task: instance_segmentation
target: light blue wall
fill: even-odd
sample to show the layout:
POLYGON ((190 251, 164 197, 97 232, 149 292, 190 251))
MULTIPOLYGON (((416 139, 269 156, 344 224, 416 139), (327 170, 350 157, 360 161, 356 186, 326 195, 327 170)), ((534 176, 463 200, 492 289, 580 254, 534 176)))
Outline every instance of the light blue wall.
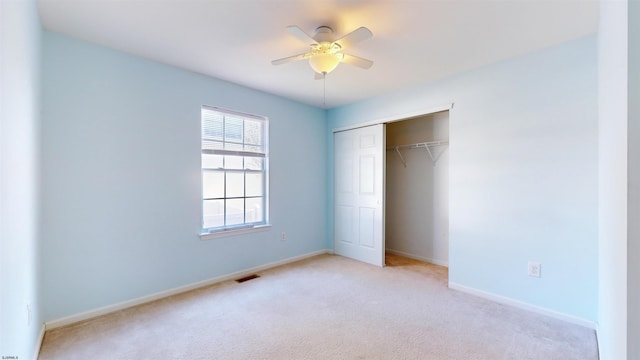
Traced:
POLYGON ((44 319, 51 320, 260 265, 326 248, 326 142, 322 134, 326 133, 325 111, 239 86, 143 59, 57 34, 44 32, 43 121, 43 215, 42 230, 44 319), (269 231, 205 241, 199 239, 200 219, 200 108, 203 104, 266 116, 270 122, 270 218, 273 228, 269 231), (287 241, 279 240, 282 231, 287 232, 287 241))
POLYGON ((39 146, 38 141, 40 105, 40 56, 41 30, 35 1, 1 0, 0 5, 0 299, 0 356, 15 356, 21 359, 31 359, 34 355, 42 324, 41 320, 38 271, 38 186, 39 146), (31 318, 29 320, 28 305, 31 309, 31 318))
POLYGON ((597 197, 597 43, 594 35, 522 57, 445 79, 329 111, 327 137, 330 154, 327 180, 329 185, 328 204, 329 234, 333 233, 332 192, 332 129, 436 107, 454 102, 455 106, 450 113, 450 226, 449 278, 453 283, 524 302, 590 321, 597 320, 597 224, 598 220, 597 197), (539 261, 542 265, 542 278, 527 277, 527 260, 539 261))

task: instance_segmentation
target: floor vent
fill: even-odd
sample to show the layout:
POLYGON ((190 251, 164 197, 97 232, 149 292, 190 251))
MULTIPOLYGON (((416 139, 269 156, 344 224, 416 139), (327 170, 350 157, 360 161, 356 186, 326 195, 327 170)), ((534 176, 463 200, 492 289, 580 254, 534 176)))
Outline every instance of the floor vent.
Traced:
POLYGON ((259 275, 255 274, 251 274, 253 275, 249 275, 239 279, 234 280, 237 281, 235 282, 241 283, 258 278, 259 278, 259 275))

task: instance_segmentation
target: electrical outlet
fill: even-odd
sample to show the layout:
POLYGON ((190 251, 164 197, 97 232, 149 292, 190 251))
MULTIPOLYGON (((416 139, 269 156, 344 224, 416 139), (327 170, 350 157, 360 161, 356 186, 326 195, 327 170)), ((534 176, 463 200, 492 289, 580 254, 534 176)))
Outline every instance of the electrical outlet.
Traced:
POLYGON ((282 232, 281 235, 281 241, 285 241, 286 239, 286 232, 282 232))
POLYGON ((540 278, 541 276, 541 265, 539 262, 529 261, 528 264, 528 275, 532 277, 536 277, 540 278))

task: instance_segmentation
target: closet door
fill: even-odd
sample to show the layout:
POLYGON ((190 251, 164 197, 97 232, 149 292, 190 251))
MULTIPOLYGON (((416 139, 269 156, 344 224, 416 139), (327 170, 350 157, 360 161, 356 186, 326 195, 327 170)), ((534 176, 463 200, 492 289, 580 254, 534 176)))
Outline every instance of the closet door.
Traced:
POLYGON ((336 254, 344 256, 379 266, 384 266, 384 216, 383 212, 384 186, 384 167, 385 145, 384 124, 371 126, 344 131, 334 133, 334 186, 335 192, 334 223, 334 249, 336 254))

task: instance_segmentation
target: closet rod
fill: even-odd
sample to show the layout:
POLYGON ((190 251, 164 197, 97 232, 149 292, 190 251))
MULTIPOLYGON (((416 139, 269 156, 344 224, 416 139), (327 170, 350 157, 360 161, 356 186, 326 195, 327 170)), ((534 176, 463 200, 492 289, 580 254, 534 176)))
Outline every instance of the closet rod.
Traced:
POLYGON ((399 156, 405 168, 406 168, 406 161, 401 154, 400 150, 408 149, 425 148, 428 154, 432 161, 433 166, 435 166, 437 161, 430 149, 430 147, 440 146, 444 146, 448 145, 448 141, 432 141, 430 142, 423 142, 410 144, 391 147, 387 147, 387 151, 391 150, 395 150, 399 156))
POLYGON ((396 146, 392 147, 388 147, 387 150, 395 150, 396 148, 400 150, 418 148, 436 146, 443 146, 448 145, 448 141, 432 141, 430 142, 421 142, 410 144, 396 146))

